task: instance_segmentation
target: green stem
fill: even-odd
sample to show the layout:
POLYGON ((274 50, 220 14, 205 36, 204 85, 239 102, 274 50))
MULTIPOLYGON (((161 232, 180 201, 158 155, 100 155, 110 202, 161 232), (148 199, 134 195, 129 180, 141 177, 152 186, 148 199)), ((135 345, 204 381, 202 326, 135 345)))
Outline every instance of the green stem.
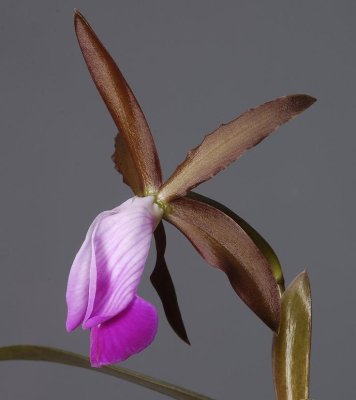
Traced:
POLYGON ((62 364, 88 369, 95 372, 99 372, 108 375, 127 381, 134 383, 177 400, 212 400, 212 399, 188 390, 134 371, 119 367, 109 366, 98 368, 92 368, 90 364, 89 358, 75 353, 64 351, 59 349, 41 346, 27 345, 16 345, 0 348, 0 361, 21 360, 40 361, 44 361, 62 364))

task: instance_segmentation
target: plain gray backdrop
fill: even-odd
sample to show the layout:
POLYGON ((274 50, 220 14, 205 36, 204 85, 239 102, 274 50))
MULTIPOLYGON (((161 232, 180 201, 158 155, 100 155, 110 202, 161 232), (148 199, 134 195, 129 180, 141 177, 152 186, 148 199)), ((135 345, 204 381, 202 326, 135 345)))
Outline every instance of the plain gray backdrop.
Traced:
MULTIPOLYGON (((197 191, 221 202, 242 216, 268 240, 280 257, 288 284, 302 269, 308 268, 313 293, 313 334, 311 396, 317 400, 354 398, 356 389, 355 362, 355 202, 356 23, 356 3, 352 1, 136 1, 26 1, 2 0, 0 4, 0 180, 1 184, 0 231, 0 345, 23 343, 43 344, 88 354, 89 343, 88 332, 79 330, 71 335, 65 332, 65 294, 67 277, 73 259, 93 218, 101 211, 115 207, 132 195, 110 162, 115 127, 92 82, 81 55, 73 30, 73 8, 77 8, 85 15, 120 66, 146 114, 158 148, 165 177, 169 176, 190 149, 200 143, 204 135, 251 107, 280 96, 292 93, 308 93, 318 98, 318 102, 212 180, 200 186, 197 191)), ((125 362, 124 366, 176 383, 218 399, 274 399, 271 372, 271 333, 247 308, 233 292, 224 274, 208 266, 176 229, 166 224, 168 243, 166 256, 173 276, 187 330, 192 344, 190 348, 176 337, 166 322, 159 299, 147 280, 154 263, 154 250, 150 256, 139 292, 159 308, 160 324, 156 340, 147 350, 125 362)), ((160 399, 164 396, 100 374, 52 364, 25 362, 0 363, 0 399, 160 399)))

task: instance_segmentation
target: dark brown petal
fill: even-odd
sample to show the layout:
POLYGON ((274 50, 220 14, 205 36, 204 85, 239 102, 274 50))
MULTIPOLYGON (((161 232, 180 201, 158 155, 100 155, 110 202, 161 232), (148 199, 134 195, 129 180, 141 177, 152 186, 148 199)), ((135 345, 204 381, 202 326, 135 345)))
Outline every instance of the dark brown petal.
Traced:
POLYGON ((140 176, 137 170, 134 162, 127 148, 127 146, 120 133, 118 133, 115 139, 115 150, 112 155, 112 159, 115 165, 116 170, 123 176, 123 182, 127 184, 132 190, 136 195, 143 195, 143 182, 141 182, 140 176))
POLYGON ((279 334, 274 336, 273 345, 273 367, 276 395, 278 400, 297 400, 309 398, 309 375, 310 361, 311 339, 311 294, 308 276, 306 271, 297 276, 282 296, 281 321, 279 334))
POLYGON ((192 198, 205 203, 213 206, 227 215, 235 221, 248 234, 255 244, 263 254, 267 260, 270 266, 273 275, 279 287, 280 293, 281 295, 284 291, 284 278, 282 268, 279 260, 276 254, 272 248, 266 240, 251 226, 244 220, 227 207, 216 201, 197 193, 193 192, 189 192, 186 197, 192 198))
MULTIPOLYGON (((117 66, 112 58, 82 15, 77 10, 74 17, 75 29, 79 44, 90 73, 98 90, 102 97, 125 143, 124 149, 129 152, 129 156, 122 155, 120 151, 114 157, 115 162, 122 157, 125 160, 132 159, 136 172, 131 174, 137 174, 136 181, 140 182, 140 188, 134 190, 141 195, 157 191, 161 184, 162 179, 160 165, 154 142, 146 120, 135 97, 117 66)), ((130 168, 117 165, 118 169, 126 173, 130 168)), ((127 182, 131 183, 131 178, 124 177, 127 182)))
POLYGON ((179 229, 189 240, 206 261, 226 273, 234 290, 241 298, 271 329, 277 332, 279 327, 280 313, 280 298, 277 284, 273 276, 267 260, 246 232, 230 217, 213 206, 192 198, 184 197, 173 201, 170 206, 165 218, 179 229))
POLYGON ((184 196, 187 192, 203 182, 209 179, 225 168, 239 157, 245 151, 256 145, 280 126, 299 114, 313 104, 316 100, 308 95, 298 94, 279 98, 252 109, 244 113, 236 119, 226 124, 222 125, 212 133, 206 136, 200 145, 188 153, 187 157, 177 168, 171 177, 164 184, 159 192, 159 198, 164 201, 168 202, 176 198, 184 196))
POLYGON ((182 318, 177 299, 175 288, 164 257, 166 246, 166 237, 164 227, 161 220, 154 233, 157 253, 156 264, 150 278, 151 282, 158 294, 162 302, 166 317, 173 330, 182 340, 188 344, 190 344, 182 318))

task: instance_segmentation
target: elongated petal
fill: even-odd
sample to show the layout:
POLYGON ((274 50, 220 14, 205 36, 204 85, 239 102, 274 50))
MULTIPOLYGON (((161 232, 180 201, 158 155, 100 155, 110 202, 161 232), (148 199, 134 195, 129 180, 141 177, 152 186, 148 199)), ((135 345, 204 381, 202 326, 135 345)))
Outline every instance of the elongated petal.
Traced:
POLYGON ((134 161, 131 156, 126 144, 121 134, 119 132, 115 139, 115 150, 111 157, 115 165, 116 170, 121 174, 123 178, 123 182, 129 186, 136 195, 142 195, 142 189, 143 185, 142 183, 134 161))
POLYGON ((249 307, 274 331, 278 331, 280 316, 280 298, 277 284, 273 276, 267 260, 246 232, 230 217, 213 206, 192 198, 184 197, 171 202, 169 212, 165 218, 179 229, 189 240, 207 262, 220 269, 226 273, 234 290, 249 307))
POLYGON ((174 285, 165 260, 166 238, 164 227, 161 221, 154 232, 157 254, 155 267, 151 275, 150 279, 162 302, 166 317, 173 330, 182 340, 188 344, 190 344, 179 307, 176 293, 174 285))
POLYGON ((226 124, 222 125, 212 133, 206 136, 200 145, 188 153, 187 158, 177 168, 173 174, 162 187, 159 192, 159 199, 166 201, 171 201, 172 199, 184 196, 187 192, 203 182, 209 179, 225 168, 239 157, 243 152, 256 145, 284 123, 301 113, 315 102, 314 98, 307 95, 298 94, 279 98, 243 113, 240 117, 226 124))
POLYGON ((153 232, 162 214, 161 210, 155 203, 152 195, 144 198, 134 197, 116 209, 114 214, 110 214, 101 220, 93 236, 93 242, 94 256, 91 263, 88 306, 83 326, 85 328, 89 328, 99 324, 113 317, 125 309, 135 296, 148 254, 153 232))
POLYGON ((186 197, 190 198, 195 199, 199 201, 210 205, 216 208, 233 219, 236 223, 242 227, 244 231, 248 234, 255 244, 263 254, 267 260, 272 271, 274 277, 279 287, 281 295, 285 290, 284 283, 284 278, 282 268, 279 260, 276 254, 272 248, 266 240, 251 226, 244 220, 227 207, 218 202, 200 194, 193 192, 189 192, 186 197))
MULTIPOLYGON (((79 12, 75 12, 75 28, 79 44, 90 73, 95 83, 97 88, 105 103, 126 145, 124 151, 128 151, 135 165, 135 169, 131 174, 137 174, 135 180, 140 182, 140 187, 133 188, 137 195, 141 195, 154 192, 160 187, 162 181, 160 164, 154 142, 146 120, 135 97, 116 64, 85 19, 79 12)), ((122 163, 125 163, 126 156, 121 154, 116 154, 115 159, 122 157, 122 163)), ((120 169, 126 172, 130 169, 122 168, 120 169)), ((131 179, 127 178, 127 181, 131 183, 131 179)))
POLYGON ((87 308, 89 292, 89 282, 90 268, 92 257, 92 236, 101 220, 109 213, 109 211, 105 211, 97 216, 89 228, 85 239, 81 247, 76 256, 71 268, 68 280, 66 298, 68 311, 67 315, 66 328, 69 332, 75 329, 83 322, 87 308))
POLYGON ((297 276, 282 296, 282 306, 280 330, 279 334, 274 336, 273 345, 273 367, 276 395, 278 400, 292 400, 309 399, 309 376, 310 362, 311 340, 311 294, 309 281, 307 273, 304 272, 297 276))
POLYGON ((141 298, 136 296, 128 307, 121 313, 112 319, 103 323, 100 326, 91 328, 90 347, 90 358, 92 367, 98 367, 105 365, 123 361, 129 357, 145 349, 153 340, 156 334, 158 325, 158 315, 156 310, 153 305, 141 298))

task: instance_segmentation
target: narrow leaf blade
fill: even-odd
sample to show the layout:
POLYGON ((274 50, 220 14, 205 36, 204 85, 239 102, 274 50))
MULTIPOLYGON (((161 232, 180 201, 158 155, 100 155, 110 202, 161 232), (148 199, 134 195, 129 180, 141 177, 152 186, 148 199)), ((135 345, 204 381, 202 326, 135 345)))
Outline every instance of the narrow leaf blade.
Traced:
POLYGON ((267 260, 246 232, 230 217, 213 206, 199 200, 187 197, 183 197, 172 202, 165 218, 179 229, 191 242, 204 259, 210 264, 226 273, 234 290, 249 307, 274 331, 278 331, 280 316, 280 298, 277 284, 273 276, 267 260))
POLYGON ((174 331, 182 340, 188 344, 190 344, 179 307, 176 293, 174 285, 165 260, 166 238, 164 227, 161 220, 154 233, 157 255, 155 267, 151 275, 150 280, 161 300, 167 320, 174 331))
MULTIPOLYGON (((159 160, 153 139, 145 117, 134 95, 114 61, 83 16, 77 10, 74 17, 75 30, 82 53, 94 82, 108 109, 125 143, 125 148, 129 153, 131 158, 134 163, 136 172, 138 176, 136 179, 140 181, 139 195, 156 192, 160 186, 162 181, 161 170, 159 160)), ((121 153, 115 155, 115 160, 121 158, 121 153)), ((130 178, 126 180, 130 183, 130 178)), ((129 170, 124 168, 125 171, 129 170)))
POLYGON ((279 287, 280 293, 283 293, 285 289, 284 286, 284 278, 282 269, 281 264, 276 254, 272 248, 269 244, 255 229, 239 216, 231 210, 222 204, 218 202, 200 194, 193 192, 189 192, 187 195, 188 198, 192 198, 202 202, 213 206, 234 220, 237 224, 241 226, 248 235, 263 254, 267 260, 270 266, 273 275, 279 287))
POLYGON ((285 123, 302 112, 314 103, 315 99, 311 96, 299 94, 279 98, 249 110, 236 119, 226 124, 221 125, 218 129, 206 136, 200 145, 188 153, 187 157, 177 168, 173 174, 162 187, 159 192, 159 199, 166 201, 170 201, 176 198, 184 196, 187 192, 203 182, 209 179, 219 172, 227 167, 231 163, 241 156, 243 152, 256 145, 274 131, 281 125, 285 123))
POLYGON ((306 271, 297 276, 282 296, 282 301, 281 322, 279 334, 274 336, 273 345, 273 367, 276 395, 278 400, 300 400, 309 398, 309 377, 310 361, 311 339, 311 294, 308 276, 306 271))
POLYGON ((0 361, 22 360, 39 361, 43 361, 61 364, 88 369, 94 372, 98 372, 118 378, 136 384, 178 400, 212 400, 212 399, 183 388, 151 377, 131 370, 119 367, 109 366, 98 368, 91 368, 89 358, 78 354, 54 348, 41 346, 25 345, 15 345, 0 348, 0 361))

